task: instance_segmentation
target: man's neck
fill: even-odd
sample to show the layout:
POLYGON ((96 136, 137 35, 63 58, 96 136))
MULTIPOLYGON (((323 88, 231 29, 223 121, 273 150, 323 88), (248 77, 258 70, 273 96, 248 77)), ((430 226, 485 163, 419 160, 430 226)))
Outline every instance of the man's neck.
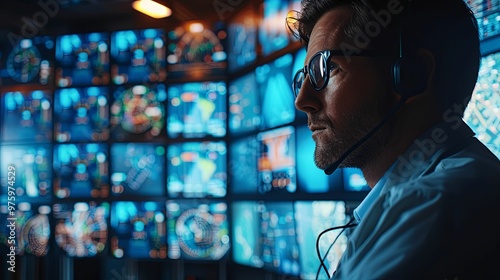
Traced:
POLYGON ((380 180, 385 173, 396 160, 402 154, 412 145, 414 141, 433 126, 441 120, 434 118, 427 118, 425 120, 412 118, 416 121, 406 121, 402 120, 395 123, 391 139, 381 151, 378 157, 375 158, 361 167, 365 178, 370 188, 374 187, 376 183, 380 180))

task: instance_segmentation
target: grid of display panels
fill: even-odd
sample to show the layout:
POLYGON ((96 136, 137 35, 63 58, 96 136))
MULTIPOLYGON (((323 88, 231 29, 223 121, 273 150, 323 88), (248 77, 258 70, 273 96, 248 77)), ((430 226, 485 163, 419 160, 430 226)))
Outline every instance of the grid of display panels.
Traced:
POLYGON ((168 29, 119 30, 104 32, 65 34, 53 37, 43 36, 19 40, 14 47, 5 41, 0 48, 1 118, 1 194, 0 213, 3 227, 0 233, 0 243, 10 245, 8 222, 16 218, 16 253, 43 256, 54 253, 76 258, 104 257, 146 259, 218 260, 225 257, 230 247, 227 213, 227 89, 225 75, 227 61, 224 25, 201 23, 202 30, 193 31, 189 25, 168 29), (200 69, 212 71, 200 79, 174 79, 190 75, 200 69))

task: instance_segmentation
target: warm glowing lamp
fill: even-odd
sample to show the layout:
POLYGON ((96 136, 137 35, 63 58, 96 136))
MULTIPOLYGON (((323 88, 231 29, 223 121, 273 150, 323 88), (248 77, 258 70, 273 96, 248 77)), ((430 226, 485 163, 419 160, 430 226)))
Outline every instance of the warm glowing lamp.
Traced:
POLYGON ((154 18, 164 18, 170 16, 172 13, 171 9, 159 3, 152 0, 137 0, 132 3, 132 7, 136 10, 154 18))
POLYGON ((203 32, 204 28, 203 24, 198 22, 194 22, 189 25, 189 31, 193 33, 199 33, 203 32))

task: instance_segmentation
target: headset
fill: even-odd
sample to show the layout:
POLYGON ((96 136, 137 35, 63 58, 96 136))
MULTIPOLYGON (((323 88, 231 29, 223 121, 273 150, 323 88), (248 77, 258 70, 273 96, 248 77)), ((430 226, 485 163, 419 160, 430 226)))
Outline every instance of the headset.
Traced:
POLYGON ((400 24, 399 39, 399 57, 393 65, 392 70, 393 75, 392 80, 394 89, 400 96, 408 98, 419 94, 425 91, 427 87, 427 69, 422 59, 420 59, 413 48, 410 49, 407 37, 411 37, 407 29, 405 34, 405 25, 411 21, 413 15, 411 9, 411 4, 412 0, 408 0, 405 13, 401 15, 402 19, 400 24), (404 18, 406 15, 408 18, 404 18))

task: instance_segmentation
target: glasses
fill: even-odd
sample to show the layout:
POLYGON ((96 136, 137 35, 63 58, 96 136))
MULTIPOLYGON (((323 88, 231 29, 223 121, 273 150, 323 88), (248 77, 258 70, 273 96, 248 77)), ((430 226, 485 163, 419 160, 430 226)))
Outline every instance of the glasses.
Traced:
MULTIPOLYGON (((315 90, 319 91, 325 88, 329 81, 330 73, 336 68, 336 64, 330 61, 332 56, 345 56, 346 54, 341 50, 324 50, 318 52, 314 55, 312 57, 307 65, 297 71, 292 82, 292 89, 295 97, 297 97, 304 82, 306 75, 309 74, 309 80, 315 90)), ((361 52, 349 54, 349 56, 378 56, 387 54, 387 51, 370 49, 368 50, 361 50, 361 52)))

